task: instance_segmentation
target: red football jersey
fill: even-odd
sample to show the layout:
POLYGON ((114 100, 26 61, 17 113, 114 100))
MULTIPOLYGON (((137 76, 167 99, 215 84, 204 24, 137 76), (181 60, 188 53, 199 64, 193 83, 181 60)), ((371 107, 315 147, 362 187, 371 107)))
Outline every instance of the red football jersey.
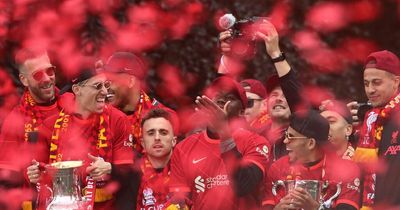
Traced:
MULTIPOLYGON (((26 133, 37 130, 37 128, 31 124, 24 125, 26 121, 32 118, 29 116, 25 116, 20 110, 20 106, 14 108, 6 118, 3 125, 1 133, 0 152, 0 168, 8 168, 16 170, 19 170, 24 168, 31 163, 33 152, 27 142, 25 142, 26 136, 25 138, 26 133)), ((55 103, 49 106, 43 106, 37 105, 35 106, 36 112, 40 113, 40 118, 45 119, 53 115, 58 114, 60 110, 58 105, 59 104, 55 103)))
MULTIPOLYGON (((100 132, 95 120, 97 116, 93 116, 87 119, 83 119, 73 114, 69 116, 68 127, 62 139, 61 137, 61 132, 59 133, 60 137, 58 141, 58 147, 62 155, 62 161, 71 160, 84 160, 84 165, 82 168, 84 169, 93 161, 88 158, 88 153, 104 158, 105 161, 115 164, 133 164, 133 152, 130 146, 126 146, 129 134, 129 123, 127 122, 126 115, 117 109, 111 106, 107 106, 103 109, 108 113, 109 119, 106 123, 110 123, 104 127, 105 131, 101 134, 107 136, 106 146, 108 149, 107 155, 103 156, 99 154, 99 150, 96 146, 100 132)), ((54 115, 43 122, 42 126, 39 127, 39 144, 41 149, 37 155, 36 160, 43 162, 49 162, 50 150, 55 146, 51 146, 52 142, 53 132, 58 115, 54 115)), ((106 184, 105 182, 97 182, 96 193, 96 201, 94 207, 95 210, 109 210, 114 209, 114 200, 113 196, 108 194, 106 190, 102 189, 106 184), (100 200, 102 202, 96 202, 100 200)))
POLYGON ((266 197, 263 202, 263 205, 276 205, 284 197, 285 193, 282 187, 277 187, 277 196, 272 195, 272 184, 279 180, 292 180, 296 179, 303 180, 318 180, 329 183, 328 187, 322 192, 324 200, 325 201, 334 195, 337 189, 337 183, 341 183, 341 191, 338 197, 333 202, 333 207, 334 207, 341 203, 351 205, 358 209, 359 209, 360 194, 360 171, 357 165, 353 162, 348 160, 344 160, 339 157, 331 155, 333 156, 325 156, 323 159, 313 166, 307 167, 301 164, 296 163, 290 164, 288 156, 285 156, 273 163, 268 171, 266 181, 266 197))
POLYGON ((137 210, 160 210, 166 208, 166 204, 168 200, 168 186, 170 178, 170 166, 169 162, 161 171, 155 170, 146 156, 141 160, 140 167, 143 175, 142 176, 139 190, 137 200, 137 210))
MULTIPOLYGON (((171 162, 171 173, 170 192, 174 193, 191 192, 192 209, 251 209, 257 206, 256 202, 249 197, 239 198, 235 196, 232 187, 232 181, 230 177, 231 171, 227 171, 227 167, 221 157, 220 146, 220 140, 209 139, 205 131, 190 136, 175 147, 171 162)), ((256 134, 239 128, 233 135, 238 151, 242 154, 242 158, 239 164, 247 164, 252 163, 258 166, 264 173, 270 160, 270 146, 267 140, 256 134)))

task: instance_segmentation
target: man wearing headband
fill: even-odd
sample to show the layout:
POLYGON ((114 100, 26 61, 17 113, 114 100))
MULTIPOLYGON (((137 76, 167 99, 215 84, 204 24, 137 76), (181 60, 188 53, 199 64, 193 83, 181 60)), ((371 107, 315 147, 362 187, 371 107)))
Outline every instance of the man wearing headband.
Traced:
POLYGON ((336 153, 339 157, 350 160, 353 158, 355 150, 350 139, 353 131, 352 120, 352 116, 349 110, 346 105, 340 101, 334 100, 328 100, 321 103, 323 104, 319 107, 320 109, 320 114, 326 119, 327 119, 330 125, 329 134, 329 139, 328 139, 333 146, 336 153))

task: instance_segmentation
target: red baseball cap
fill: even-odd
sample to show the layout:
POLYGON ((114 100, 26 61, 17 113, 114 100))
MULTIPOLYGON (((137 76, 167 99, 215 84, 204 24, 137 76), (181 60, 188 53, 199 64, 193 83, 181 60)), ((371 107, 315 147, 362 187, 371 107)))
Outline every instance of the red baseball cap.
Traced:
POLYGON ((246 87, 250 87, 250 90, 246 92, 248 92, 256 94, 262 98, 265 98, 267 94, 264 85, 260 81, 253 79, 245 79, 247 80, 243 80, 239 83, 246 89, 246 87))
POLYGON ((204 94, 211 98, 215 97, 215 95, 221 91, 230 92, 236 94, 241 102, 244 110, 247 106, 247 97, 244 88, 237 82, 231 78, 227 76, 221 76, 214 80, 207 88, 204 94))
POLYGON ((114 54, 109 57, 106 64, 105 64, 103 68, 105 72, 116 73, 124 73, 132 75, 142 79, 144 78, 146 73, 145 70, 145 66, 141 58, 138 56, 132 53, 128 52, 115 52, 114 54))
POLYGON ((396 75, 400 75, 400 62, 398 56, 393 53, 389 51, 385 50, 382 51, 374 52, 369 55, 366 60, 365 64, 365 68, 374 68, 392 73, 396 75))

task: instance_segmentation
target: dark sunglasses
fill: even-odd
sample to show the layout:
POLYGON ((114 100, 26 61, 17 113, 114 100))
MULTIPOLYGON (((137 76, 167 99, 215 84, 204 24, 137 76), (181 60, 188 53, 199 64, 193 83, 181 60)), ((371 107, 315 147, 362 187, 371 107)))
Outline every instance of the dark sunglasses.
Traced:
POLYGON ((254 102, 257 101, 261 101, 264 99, 248 99, 247 102, 247 108, 252 108, 254 106, 254 102))
POLYGON ((97 90, 101 90, 103 87, 107 89, 109 89, 111 85, 111 81, 104 81, 106 82, 101 82, 93 84, 84 84, 80 86, 88 86, 92 87, 97 90))
POLYGON ((37 81, 42 81, 45 76, 45 74, 50 77, 55 75, 55 71, 56 67, 54 66, 50 66, 52 67, 49 67, 45 69, 38 70, 34 72, 31 74, 33 79, 35 79, 37 81))

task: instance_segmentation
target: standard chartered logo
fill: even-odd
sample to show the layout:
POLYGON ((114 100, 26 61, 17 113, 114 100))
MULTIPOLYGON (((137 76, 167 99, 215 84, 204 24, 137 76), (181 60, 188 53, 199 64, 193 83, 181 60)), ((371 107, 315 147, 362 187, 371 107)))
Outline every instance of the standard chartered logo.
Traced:
POLYGON ((205 192, 205 189, 211 189, 215 187, 225 186, 229 186, 229 180, 227 175, 225 174, 221 174, 214 177, 202 178, 204 177, 198 176, 196 177, 194 181, 196 190, 197 193, 204 192, 205 192))
POLYGON ((195 186, 196 190, 198 193, 203 192, 205 191, 205 187, 204 180, 201 176, 197 176, 195 179, 195 186))

